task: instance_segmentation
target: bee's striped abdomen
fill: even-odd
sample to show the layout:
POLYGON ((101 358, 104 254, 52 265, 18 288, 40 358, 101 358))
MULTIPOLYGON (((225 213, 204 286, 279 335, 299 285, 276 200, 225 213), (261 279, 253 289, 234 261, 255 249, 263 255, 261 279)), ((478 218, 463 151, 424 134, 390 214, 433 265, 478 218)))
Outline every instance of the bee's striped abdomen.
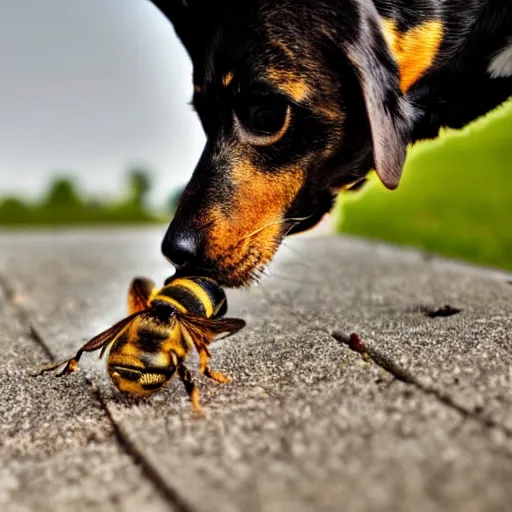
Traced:
POLYGON ((164 342, 168 340, 169 336, 168 330, 162 330, 151 328, 147 326, 140 326, 135 334, 133 343, 142 351, 148 353, 156 353, 160 351, 164 342))
POLYGON ((223 315, 227 308, 225 294, 221 287, 211 279, 202 277, 192 277, 188 278, 177 278, 171 281, 157 293, 153 300, 165 300, 172 303, 178 310, 187 314, 209 318, 223 315))

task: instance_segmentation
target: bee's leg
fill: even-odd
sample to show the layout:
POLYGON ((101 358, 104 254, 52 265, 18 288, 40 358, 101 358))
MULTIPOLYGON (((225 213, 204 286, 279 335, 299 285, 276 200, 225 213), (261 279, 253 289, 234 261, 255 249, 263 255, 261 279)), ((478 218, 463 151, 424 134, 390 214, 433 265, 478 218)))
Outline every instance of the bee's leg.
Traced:
POLYGON ((226 376, 223 373, 214 371, 208 366, 208 362, 210 357, 210 352, 206 346, 198 350, 200 359, 200 372, 209 378, 217 382, 222 383, 229 383, 231 380, 226 376))
POLYGON ((200 358, 200 362, 199 369, 200 373, 205 374, 206 370, 208 366, 208 362, 211 356, 210 352, 207 346, 203 345, 197 347, 197 350, 200 358))
POLYGON ((183 326, 181 326, 183 335, 187 345, 191 348, 195 347, 199 355, 200 359, 199 371, 203 374, 215 381, 221 383, 226 383, 231 382, 229 378, 220 372, 216 372, 210 369, 208 365, 208 362, 211 356, 210 350, 207 345, 203 343, 198 341, 194 341, 187 329, 183 326))
POLYGON ((37 372, 32 374, 34 376, 39 376, 47 372, 53 371, 60 367, 61 366, 69 362, 69 360, 62 360, 57 362, 51 363, 43 367, 37 372))
POLYGON ((83 353, 96 351, 101 349, 100 355, 102 355, 106 347, 115 340, 116 337, 131 320, 131 317, 127 317, 110 328, 96 336, 83 345, 72 358, 45 366, 36 375, 40 375, 48 371, 54 370, 64 364, 66 364, 63 370, 56 375, 60 377, 79 370, 79 367, 78 363, 83 353))
POLYGON ((155 284, 152 280, 145 278, 135 278, 132 282, 129 290, 128 299, 128 314, 130 315, 146 309, 151 295, 155 289, 155 284))
POLYGON ((183 383, 192 403, 193 409, 198 413, 202 412, 201 411, 199 399, 199 392, 197 388, 192 379, 192 376, 189 370, 183 365, 178 367, 178 373, 180 378, 183 383))
POLYGON ((81 356, 84 351, 82 347, 75 356, 68 360, 62 360, 45 366, 38 372, 33 375, 38 376, 50 371, 56 370, 56 369, 65 364, 64 369, 56 376, 63 376, 68 374, 74 372, 78 371, 79 367, 78 362, 81 356))
POLYGON ((223 384, 231 382, 231 379, 225 375, 221 372, 214 371, 212 370, 207 366, 204 372, 204 375, 215 381, 219 383, 223 383, 223 384))

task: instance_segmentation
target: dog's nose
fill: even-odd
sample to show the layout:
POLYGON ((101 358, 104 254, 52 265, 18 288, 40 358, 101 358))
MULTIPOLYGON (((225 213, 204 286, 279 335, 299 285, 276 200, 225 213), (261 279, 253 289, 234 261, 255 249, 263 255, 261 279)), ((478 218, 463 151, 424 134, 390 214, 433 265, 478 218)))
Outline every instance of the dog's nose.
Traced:
POLYGON ((166 234, 162 243, 162 252, 173 264, 177 269, 185 266, 192 266, 197 257, 199 248, 199 237, 193 231, 176 228, 171 224, 166 234))

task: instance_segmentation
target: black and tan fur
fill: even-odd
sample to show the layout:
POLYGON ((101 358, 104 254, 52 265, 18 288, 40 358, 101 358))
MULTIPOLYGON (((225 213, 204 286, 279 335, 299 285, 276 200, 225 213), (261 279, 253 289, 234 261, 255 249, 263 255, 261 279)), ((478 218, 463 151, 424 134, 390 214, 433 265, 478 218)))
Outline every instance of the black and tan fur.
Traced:
POLYGON ((174 25, 193 62, 194 104, 207 136, 206 146, 163 242, 163 253, 184 273, 197 272, 214 277, 224 285, 239 286, 250 282, 273 256, 284 236, 314 226, 331 207, 339 190, 360 185, 372 168, 390 190, 398 187, 409 143, 437 136, 441 126, 460 128, 506 100, 512 93, 512 5, 509 0, 168 0, 154 2, 174 25))
POLYGON ((54 370, 66 364, 59 376, 68 374, 78 369, 78 361, 83 353, 101 350, 100 359, 108 348, 107 370, 115 386, 121 391, 136 396, 148 396, 163 388, 175 373, 179 375, 192 402, 194 409, 199 411, 199 395, 191 374, 184 364, 190 352, 196 349, 200 359, 199 371, 216 382, 225 383, 230 380, 221 373, 213 371, 209 365, 210 352, 208 347, 217 335, 224 333, 233 334, 246 325, 243 320, 221 317, 228 311, 225 293, 213 280, 203 277, 169 278, 162 289, 157 289, 151 279, 135 278, 130 287, 128 299, 128 316, 86 343, 71 359, 52 364, 44 368, 41 373, 54 370))

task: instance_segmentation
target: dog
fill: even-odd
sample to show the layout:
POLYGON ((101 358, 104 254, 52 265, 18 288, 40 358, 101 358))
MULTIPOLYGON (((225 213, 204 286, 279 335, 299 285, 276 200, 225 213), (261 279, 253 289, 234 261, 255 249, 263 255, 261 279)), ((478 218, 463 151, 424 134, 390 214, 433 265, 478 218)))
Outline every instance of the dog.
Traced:
POLYGON ((312 228, 331 209, 339 190, 359 187, 373 168, 388 190, 398 187, 409 143, 436 137, 441 127, 460 128, 504 102, 512 93, 512 2, 504 0, 152 0, 173 25, 193 63, 193 104, 207 136, 206 145, 163 241, 162 252, 182 274, 205 274, 228 287, 245 286, 257 279, 285 236, 312 228))

